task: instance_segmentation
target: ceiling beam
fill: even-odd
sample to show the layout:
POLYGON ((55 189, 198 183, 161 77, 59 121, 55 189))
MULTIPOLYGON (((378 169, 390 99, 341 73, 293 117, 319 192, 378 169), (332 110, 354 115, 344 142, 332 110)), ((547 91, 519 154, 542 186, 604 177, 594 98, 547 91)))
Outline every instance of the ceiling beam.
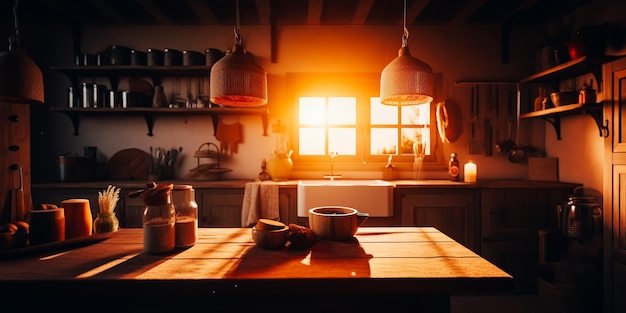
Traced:
POLYGON ((270 24, 271 18, 271 12, 270 1, 264 0, 255 0, 257 11, 258 11, 259 21, 260 24, 270 24))
POLYGON ((124 18, 102 1, 93 0, 89 0, 89 3, 95 7, 99 10, 106 16, 112 20, 116 23, 125 23, 128 21, 124 18))
POLYGON ((451 24, 464 24, 469 18, 471 16, 480 8, 484 5, 487 0, 474 0, 465 6, 463 10, 452 19, 451 24))
MULTIPOLYGON (((426 7, 430 0, 417 0, 409 7, 411 8, 407 8, 407 18, 406 16, 407 23, 411 23, 416 20, 416 19, 424 9, 426 7)), ((401 24, 403 22, 401 18, 400 20, 401 24)))
POLYGON ((206 1, 200 0, 186 0, 189 6, 195 14, 199 22, 203 24, 216 24, 217 21, 211 9, 207 6, 206 1))
POLYGON ((307 23, 310 24, 320 24, 323 7, 324 0, 309 0, 308 10, 307 23))
POLYGON ((357 25, 365 24, 373 6, 375 0, 361 0, 358 5, 356 9, 355 13, 352 19, 352 24, 359 24, 357 25))
POLYGON ((165 15, 161 12, 161 10, 154 5, 151 0, 137 0, 138 3, 143 6, 150 15, 160 24, 170 24, 172 23, 170 19, 165 15))

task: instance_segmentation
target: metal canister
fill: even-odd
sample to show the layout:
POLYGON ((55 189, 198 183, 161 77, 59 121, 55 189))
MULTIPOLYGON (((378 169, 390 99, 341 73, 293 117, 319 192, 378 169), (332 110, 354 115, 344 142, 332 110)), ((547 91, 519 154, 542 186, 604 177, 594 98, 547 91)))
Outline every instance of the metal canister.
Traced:
POLYGON ((68 107, 70 108, 74 108, 75 106, 75 100, 74 89, 71 85, 69 88, 68 86, 68 107))
POLYGON ((93 85, 92 83, 92 95, 93 99, 92 106, 90 107, 96 108, 105 106, 106 87, 105 86, 94 83, 93 85))
POLYGON ((108 95, 108 107, 112 108, 121 107, 122 107, 122 92, 113 90, 109 90, 108 95))
POLYGON ((125 91, 127 90, 123 91, 122 90, 121 97, 121 107, 123 108, 127 108, 128 106, 129 95, 129 91, 125 91))
POLYGON ((82 83, 81 86, 81 104, 83 108, 89 108, 92 106, 93 102, 93 98, 91 84, 86 83, 82 83))

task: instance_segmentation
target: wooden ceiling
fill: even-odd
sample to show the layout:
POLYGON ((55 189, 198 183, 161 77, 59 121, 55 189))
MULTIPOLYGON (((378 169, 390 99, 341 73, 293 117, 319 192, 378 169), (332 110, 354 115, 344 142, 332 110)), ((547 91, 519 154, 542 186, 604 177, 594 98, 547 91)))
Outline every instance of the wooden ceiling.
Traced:
MULTIPOLYGON (((49 23, 60 20, 69 20, 82 24, 100 25, 105 24, 127 24, 192 25, 196 24, 217 25, 236 25, 236 0, 40 0, 20 0, 18 7, 18 16, 29 15, 43 22, 49 23)), ((403 0, 239 0, 240 24, 309 25, 394 25, 403 23, 403 0)), ((576 9, 593 0, 407 0, 407 25, 488 25, 510 23, 542 23, 576 9)), ((0 20, 12 22, 12 6, 15 0, 2 0, 0 6, 0 20)))

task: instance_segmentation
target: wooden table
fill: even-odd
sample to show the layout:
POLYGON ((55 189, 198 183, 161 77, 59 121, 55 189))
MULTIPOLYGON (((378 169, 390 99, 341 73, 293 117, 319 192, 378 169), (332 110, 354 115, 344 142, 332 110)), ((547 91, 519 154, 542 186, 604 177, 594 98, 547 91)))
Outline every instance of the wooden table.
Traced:
POLYGON ((95 305, 98 295, 116 303, 115 311, 138 312, 138 308, 176 309, 180 306, 232 311, 249 311, 251 307, 267 309, 274 307, 292 308, 296 311, 367 311, 390 312, 411 306, 425 312, 450 312, 450 294, 465 293, 489 293, 513 290, 513 277, 432 227, 361 227, 353 241, 339 242, 319 240, 317 244, 306 250, 265 250, 252 243, 250 228, 200 228, 198 243, 189 249, 178 249, 165 255, 149 255, 142 252, 142 228, 123 229, 104 240, 69 249, 37 252, 22 256, 0 259, 0 285, 12 286, 7 297, 24 293, 46 295, 49 299, 90 297, 95 305))

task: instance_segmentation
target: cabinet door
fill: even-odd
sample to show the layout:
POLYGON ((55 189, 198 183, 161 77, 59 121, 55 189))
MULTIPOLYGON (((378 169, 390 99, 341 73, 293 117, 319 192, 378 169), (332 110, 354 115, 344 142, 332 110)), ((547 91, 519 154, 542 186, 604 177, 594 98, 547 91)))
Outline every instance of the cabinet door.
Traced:
POLYGON ((482 229, 481 256, 503 269, 515 277, 515 292, 524 293, 532 293, 536 292, 537 267, 539 258, 539 242, 538 233, 540 229, 549 229, 556 233, 557 223, 557 209, 556 205, 564 201, 574 191, 569 188, 532 188, 490 189, 481 190, 481 207, 482 229))
POLYGON ((199 227, 241 227, 241 215, 244 192, 244 188, 220 188, 218 189, 202 189, 196 190, 199 209, 199 227))
POLYGON ((613 277, 613 312, 626 312, 626 299, 622 296, 626 294, 626 259, 626 164, 614 165, 613 182, 613 234, 612 239, 613 263, 612 265, 614 270, 613 277))
POLYGON ((605 312, 626 312, 626 300, 623 296, 626 292, 626 251, 626 57, 604 66, 604 80, 609 88, 605 88, 605 116, 611 120, 612 131, 609 138, 605 143, 604 195, 603 199, 604 217, 604 228, 605 272, 604 281, 605 297, 604 302, 605 312))
POLYGON ((459 190, 455 191, 445 190, 432 190, 400 189, 398 198, 401 202, 402 226, 433 226, 453 239, 474 251, 478 253, 479 249, 479 243, 477 239, 476 214, 475 195, 473 190, 459 190))

